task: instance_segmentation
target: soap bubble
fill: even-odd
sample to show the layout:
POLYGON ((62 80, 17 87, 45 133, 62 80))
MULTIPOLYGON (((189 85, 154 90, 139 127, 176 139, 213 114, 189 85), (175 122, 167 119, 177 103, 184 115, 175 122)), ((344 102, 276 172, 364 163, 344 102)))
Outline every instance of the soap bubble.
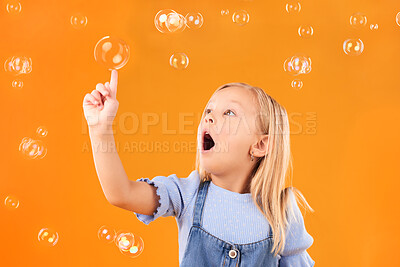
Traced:
POLYGON ((13 0, 11 0, 7 2, 6 9, 9 14, 19 14, 21 12, 22 8, 22 7, 19 1, 13 0))
POLYGON ((8 195, 5 199, 4 203, 6 207, 10 209, 14 209, 18 208, 19 204, 19 202, 18 198, 14 196, 8 195))
POLYGON ((166 25, 167 18, 168 14, 172 13, 176 13, 174 10, 170 9, 163 9, 165 10, 160 10, 156 15, 154 19, 154 23, 157 29, 158 30, 162 33, 164 33, 169 32, 169 31, 166 25))
POLYGON ((378 24, 370 24, 370 29, 374 31, 378 29, 378 24))
POLYGON ((189 59, 186 54, 182 53, 174 53, 170 58, 170 65, 175 68, 180 70, 185 69, 187 68, 189 61, 189 59))
POLYGON ((22 56, 13 56, 8 58, 7 58, 4 64, 4 68, 6 72, 11 74, 15 76, 17 76, 21 74, 27 74, 31 72, 32 70, 32 59, 28 57, 22 56))
POLYGON ((103 65, 110 70, 115 69, 119 69, 125 66, 130 56, 130 49, 128 45, 122 40, 114 37, 106 36, 97 42, 95 46, 94 53, 94 58, 98 63, 103 65))
POLYGON ((116 234, 115 230, 110 228, 110 227, 104 225, 100 227, 98 231, 98 237, 99 239, 108 243, 112 243, 114 240, 116 236, 116 234))
POLYGON ((144 243, 142 238, 129 232, 123 231, 119 231, 116 238, 115 237, 115 242, 121 253, 132 258, 138 257, 143 251, 144 249, 144 243))
POLYGON ((169 32, 174 33, 178 33, 183 31, 186 27, 186 18, 182 15, 178 13, 174 12, 175 13, 169 13, 167 16, 167 18, 165 24, 169 32))
POLYGON ((188 13, 185 17, 186 21, 186 25, 190 28, 196 29, 200 28, 203 24, 203 16, 199 13, 194 12, 192 13, 188 13))
POLYGON ((291 82, 291 87, 295 89, 301 89, 303 85, 303 82, 301 80, 295 79, 291 82))
POLYGON ((23 81, 19 79, 16 79, 12 81, 12 86, 13 88, 17 88, 19 89, 23 88, 23 81))
POLYGON ((71 25, 76 29, 84 29, 87 24, 87 17, 81 14, 76 14, 71 16, 70 21, 71 25))
POLYGON ((294 56, 287 58, 284 63, 284 69, 287 73, 295 76, 301 74, 308 74, 311 70, 311 58, 307 56, 303 55, 294 55, 294 56))
POLYGON ((343 45, 343 49, 346 55, 357 56, 361 54, 362 53, 364 49, 364 45, 361 39, 348 39, 344 41, 343 45))
POLYGON ((43 142, 39 140, 35 140, 28 137, 24 137, 21 142, 19 146, 19 151, 25 156, 29 159, 42 159, 47 153, 47 149, 43 142))
POLYGON ((46 127, 42 126, 39 126, 36 131, 37 135, 40 137, 46 137, 48 133, 48 129, 47 131, 46 127))
POLYGON ((351 16, 350 17, 350 24, 353 28, 360 29, 364 27, 367 23, 367 17, 363 14, 359 12, 356 13, 355 13, 351 16))
POLYGON ((300 4, 298 1, 289 1, 286 5, 286 9, 287 13, 292 14, 299 13, 301 9, 301 5, 300 4))
POLYGON ((313 30, 312 26, 308 25, 304 25, 303 27, 303 25, 298 28, 298 32, 299 36, 300 36, 304 38, 308 38, 312 36, 313 34, 313 30))
POLYGON ((226 16, 224 15, 229 15, 229 9, 222 9, 221 11, 221 15, 226 16))
POLYGON ((186 19, 183 15, 178 13, 171 9, 163 9, 165 10, 160 10, 156 15, 154 19, 154 23, 157 29, 158 30, 162 33, 178 33, 184 31, 187 25, 185 24, 187 23, 186 19))
POLYGON ((396 22, 399 27, 400 25, 400 13, 399 11, 396 15, 396 22))
POLYGON ((47 228, 43 228, 39 231, 38 235, 38 239, 40 243, 45 245, 54 246, 57 244, 59 237, 57 232, 51 229, 47 228))
POLYGON ((249 21, 249 14, 244 10, 238 10, 233 13, 232 18, 233 22, 241 26, 246 25, 249 21))
POLYGON ((13 58, 12 65, 15 71, 19 74, 27 74, 31 72, 32 70, 32 62, 31 58, 23 56, 16 56, 14 57, 13 58))

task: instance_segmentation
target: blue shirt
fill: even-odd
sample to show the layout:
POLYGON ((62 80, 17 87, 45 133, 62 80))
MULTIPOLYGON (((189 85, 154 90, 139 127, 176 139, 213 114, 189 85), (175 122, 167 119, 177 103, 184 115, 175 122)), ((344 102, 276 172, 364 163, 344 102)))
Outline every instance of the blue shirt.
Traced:
MULTIPOLYGON (((207 197, 204 205, 203 222, 204 229, 213 235, 223 240, 238 244, 256 242, 267 237, 270 225, 262 213, 258 210, 251 197, 251 193, 242 194, 225 189, 216 185, 211 181, 209 187, 207 197)), ((136 181, 144 181, 156 187, 156 192, 160 197, 160 204, 153 215, 145 215, 134 212, 138 219, 147 225, 152 221, 159 217, 174 216, 177 222, 179 235, 178 239, 179 247, 179 264, 182 260, 187 243, 188 234, 193 222, 193 214, 195 201, 200 180, 199 174, 197 170, 193 170, 187 178, 178 178, 176 174, 172 174, 167 177, 163 176, 156 176, 151 180, 147 178, 141 178, 136 181)), ((311 235, 307 233, 302 215, 296 202, 292 192, 290 196, 298 222, 290 220, 290 224, 286 233, 286 243, 283 252, 279 254, 281 257, 279 266, 287 267, 296 266, 312 267, 315 263, 305 249, 310 247, 314 241, 311 235)))

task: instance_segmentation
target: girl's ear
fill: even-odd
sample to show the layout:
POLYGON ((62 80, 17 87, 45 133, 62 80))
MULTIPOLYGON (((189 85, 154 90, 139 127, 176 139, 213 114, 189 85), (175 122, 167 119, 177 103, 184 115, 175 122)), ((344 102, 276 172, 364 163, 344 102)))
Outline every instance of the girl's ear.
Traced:
POLYGON ((262 157, 266 155, 267 151, 268 143, 268 138, 269 138, 268 134, 264 134, 266 135, 261 135, 257 142, 257 143, 254 144, 252 148, 253 148, 252 150, 254 154, 254 156, 258 157, 262 157))

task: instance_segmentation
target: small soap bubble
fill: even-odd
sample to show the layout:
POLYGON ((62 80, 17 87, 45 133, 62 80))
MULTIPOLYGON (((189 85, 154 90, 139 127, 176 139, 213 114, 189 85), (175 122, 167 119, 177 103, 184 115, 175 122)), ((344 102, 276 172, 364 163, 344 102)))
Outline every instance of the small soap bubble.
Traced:
POLYGON ((6 72, 15 76, 17 76, 21 74, 27 74, 31 72, 32 70, 32 60, 30 57, 20 56, 13 56, 7 58, 4 64, 4 68, 6 72))
POLYGON ((370 24, 370 29, 373 31, 378 30, 378 24, 370 24))
POLYGON ((233 13, 232 18, 233 22, 241 26, 246 25, 249 21, 249 15, 247 11, 243 10, 238 10, 233 13))
POLYGON ((24 137, 21 142, 19 146, 19 150, 26 158, 31 159, 42 159, 47 153, 47 149, 43 142, 39 140, 35 140, 31 138, 27 137, 24 137))
POLYGON ((284 63, 284 69, 287 73, 295 76, 301 74, 308 74, 311 70, 311 58, 307 56, 303 55, 294 55, 294 56, 287 58, 284 63))
POLYGON ((39 126, 36 131, 36 132, 39 137, 46 137, 48 133, 48 132, 47 128, 43 126, 39 126))
POLYGON ((74 14, 76 15, 72 15, 70 19, 70 22, 73 28, 78 29, 82 29, 86 27, 87 23, 87 17, 81 14, 74 14))
POLYGON ((364 45, 361 39, 348 39, 344 41, 343 46, 344 53, 351 56, 356 56, 360 55, 363 51, 364 49, 364 45))
POLYGON ((194 12, 193 13, 189 13, 185 16, 186 22, 186 24, 189 28, 196 29, 200 28, 203 24, 203 18, 202 14, 197 12, 198 13, 194 12))
POLYGON ((154 23, 158 31, 162 32, 160 33, 165 33, 169 32, 169 31, 166 25, 167 20, 167 16, 171 13, 176 13, 174 10, 170 9, 164 9, 159 11, 158 11, 154 19, 154 23))
POLYGON ((170 65, 176 69, 183 70, 181 69, 186 69, 189 63, 189 59, 186 54, 182 53, 174 53, 170 58, 170 65))
POLYGON ((367 17, 363 14, 359 12, 357 12, 350 16, 350 24, 353 28, 358 29, 360 29, 364 27, 367 23, 367 17))
POLYGON ((107 226, 104 225, 100 227, 98 231, 98 237, 99 239, 108 243, 112 243, 114 240, 116 236, 116 231, 107 226))
POLYGON ((11 0, 7 2, 6 9, 9 14, 19 14, 21 12, 22 8, 21 3, 19 1, 13 0, 11 0))
POLYGON ((229 9, 222 9, 221 11, 221 15, 224 16, 229 15, 229 9))
POLYGON ((311 70, 311 58, 310 58, 306 56, 299 56, 295 55, 297 56, 293 56, 291 60, 292 64, 292 69, 296 72, 300 74, 308 74, 311 70))
POLYGON ((39 231, 38 235, 38 239, 40 243, 46 245, 50 246, 54 246, 57 244, 59 237, 58 233, 52 229, 48 228, 43 228, 39 231))
POLYGON ((300 37, 307 38, 311 37, 313 34, 313 30, 312 26, 308 25, 303 25, 298 28, 298 33, 300 37))
POLYGON ((167 15, 167 18, 165 24, 167 28, 170 33, 179 33, 183 31, 186 27, 186 18, 182 15, 176 12, 172 12, 167 15))
POLYGON ((104 66, 110 70, 115 69, 119 69, 126 65, 130 56, 130 49, 128 45, 122 40, 114 37, 105 36, 96 43, 94 50, 94 57, 96 61, 104 66))
POLYGON ((303 82, 301 80, 295 79, 291 82, 291 87, 295 89, 301 89, 303 85, 303 82))
POLYGON ((10 195, 8 195, 5 199, 4 203, 6 207, 10 209, 14 209, 18 208, 19 204, 19 201, 17 197, 10 195))
POLYGON ((143 252, 144 248, 144 244, 143 239, 139 236, 129 232, 123 231, 119 231, 116 238, 115 237, 115 242, 121 253, 132 258, 136 258, 137 257, 143 252))
POLYGON ((295 14, 300 12, 301 8, 301 6, 299 2, 297 1, 289 1, 286 5, 286 9, 287 13, 291 14, 295 14))
POLYGON ((23 88, 23 81, 19 79, 16 79, 12 81, 12 87, 15 88, 19 89, 23 88))

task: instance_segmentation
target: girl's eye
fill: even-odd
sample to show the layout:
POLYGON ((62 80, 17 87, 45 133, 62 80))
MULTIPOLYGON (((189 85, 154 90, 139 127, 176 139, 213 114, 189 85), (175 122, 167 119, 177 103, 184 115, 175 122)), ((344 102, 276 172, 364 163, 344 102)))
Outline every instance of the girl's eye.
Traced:
MULTIPOLYGON (((231 113, 235 114, 232 110, 228 109, 228 111, 233 112, 231 113)), ((226 112, 225 111, 225 113, 226 113, 226 112)))
MULTIPOLYGON (((208 114, 209 111, 212 111, 210 109, 206 109, 205 112, 205 114, 208 114)), ((234 114, 235 116, 235 114, 232 110, 228 109, 227 111, 233 112, 231 113, 234 114)), ((224 115, 226 113, 225 111, 224 115)))

